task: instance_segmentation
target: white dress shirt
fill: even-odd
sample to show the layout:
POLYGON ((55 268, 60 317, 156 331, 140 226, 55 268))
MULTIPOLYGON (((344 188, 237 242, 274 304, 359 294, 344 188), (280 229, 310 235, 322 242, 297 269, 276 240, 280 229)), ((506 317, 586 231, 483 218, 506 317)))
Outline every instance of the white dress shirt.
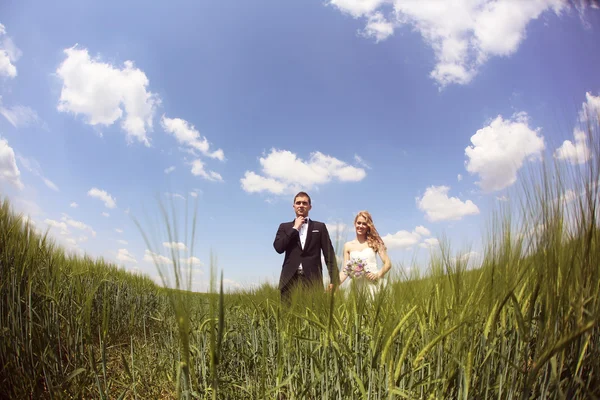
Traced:
MULTIPOLYGON (((306 221, 307 222, 302 224, 299 230, 299 234, 300 238, 301 248, 304 249, 305 244, 307 236, 309 218, 307 216, 306 221)), ((303 272, 302 263, 298 266, 298 271, 303 272)))

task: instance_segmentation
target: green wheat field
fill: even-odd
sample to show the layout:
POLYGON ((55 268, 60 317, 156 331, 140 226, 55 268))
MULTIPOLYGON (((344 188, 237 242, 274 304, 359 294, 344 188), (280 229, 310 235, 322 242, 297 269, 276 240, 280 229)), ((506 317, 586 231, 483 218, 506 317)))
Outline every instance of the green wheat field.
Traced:
MULTIPOLYGON (((187 292, 184 268, 175 256, 173 272, 158 264, 158 271, 178 277, 173 286, 180 289, 162 289, 146 276, 134 275, 101 260, 69 256, 46 236, 38 234, 4 199, 0 211, 0 397, 12 399, 167 399, 173 398, 230 399, 600 399, 600 296, 599 207, 600 150, 598 125, 587 128, 592 158, 585 164, 570 167, 550 159, 527 171, 507 203, 500 205, 483 228, 485 243, 481 260, 475 263, 443 241, 421 273, 401 274, 404 266, 394 265, 395 274, 386 287, 373 299, 351 288, 333 293, 301 293, 290 308, 280 306, 278 288, 266 284, 258 289, 223 293, 220 276, 211 275, 211 294, 187 292)), ((173 231, 171 216, 163 209, 165 227, 173 231)))

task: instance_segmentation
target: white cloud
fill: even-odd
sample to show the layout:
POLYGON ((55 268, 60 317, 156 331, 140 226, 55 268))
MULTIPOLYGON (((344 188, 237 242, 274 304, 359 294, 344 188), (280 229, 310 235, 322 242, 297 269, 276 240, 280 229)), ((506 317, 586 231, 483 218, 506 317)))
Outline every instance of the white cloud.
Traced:
POLYGON ((223 286, 229 288, 235 288, 237 289, 242 288, 242 285, 239 283, 233 280, 227 278, 223 278, 223 286))
POLYGON ((71 219, 68 215, 63 213, 61 220, 70 226, 80 230, 84 230, 90 232, 94 238, 96 236, 96 232, 88 225, 82 222, 75 220, 71 219))
POLYGON ((367 17, 367 24, 364 30, 363 34, 364 36, 374 38, 377 43, 386 39, 393 34, 395 26, 393 21, 388 20, 381 12, 375 12, 367 17))
POLYGON ((180 242, 163 242, 163 246, 170 249, 185 250, 187 250, 187 246, 184 243, 180 242))
POLYGON ((469 160, 465 162, 467 171, 472 174, 478 174, 480 179, 477 183, 484 191, 489 192, 500 190, 513 184, 517 178, 517 173, 524 163, 526 159, 539 158, 545 146, 543 137, 538 134, 540 129, 532 130, 528 125, 528 118, 526 113, 518 113, 510 120, 505 120, 500 116, 493 120, 490 125, 480 129, 471 137, 472 146, 465 147, 465 154, 469 160))
POLYGON ((23 225, 24 224, 28 224, 35 227, 36 223, 31 217, 27 215, 23 215, 22 218, 23 225))
POLYGON ((472 251, 470 251, 465 253, 457 255, 458 256, 451 258, 455 262, 459 262, 466 263, 471 266, 481 261, 481 257, 480 257, 478 252, 472 251))
POLYGON ((461 174, 458 174, 457 177, 457 179, 459 182, 462 181, 463 178, 461 174))
POLYGON ((338 239, 343 239, 344 236, 352 232, 352 227, 342 222, 331 222, 326 224, 327 229, 331 238, 334 242, 338 239))
POLYGON ((183 258, 181 258, 180 261, 181 266, 190 266, 188 265, 197 266, 202 266, 203 264, 199 258, 191 256, 193 257, 183 258))
POLYGON ((20 172, 17 166, 16 161, 14 150, 10 147, 7 140, 0 138, 0 181, 5 181, 11 184, 21 191, 24 187, 20 177, 20 172))
POLYGON ((12 125, 16 128, 32 125, 40 120, 37 114, 34 110, 29 107, 19 105, 11 107, 4 107, 2 104, 2 98, 0 95, 0 114, 4 116, 8 121, 12 125))
POLYGON ((85 116, 88 124, 109 126, 121 119, 121 127, 126 133, 128 144, 135 139, 150 147, 150 142, 147 136, 147 132, 152 129, 155 110, 160 101, 157 95, 148 91, 147 87, 149 83, 148 79, 143 71, 134 67, 133 61, 125 61, 122 69, 95 59, 91 59, 87 49, 79 49, 75 46, 64 50, 66 57, 56 71, 57 76, 61 79, 63 84, 58 107, 59 111, 72 113, 76 115, 81 114, 85 116))
POLYGON ((587 140, 586 135, 581 129, 575 128, 574 134, 575 144, 569 140, 565 140, 561 146, 555 151, 554 156, 559 159, 568 161, 572 164, 582 164, 588 161, 591 156, 591 152, 587 146, 587 140))
POLYGON ((202 191, 199 189, 194 189, 194 190, 190 192, 190 196, 195 197, 193 198, 197 197, 202 194, 202 191))
POLYGON ((178 143, 187 146, 192 149, 200 151, 203 155, 220 160, 224 160, 224 154, 222 150, 211 151, 209 141, 204 137, 202 137, 195 127, 184 120, 179 118, 168 118, 163 115, 161 122, 163 129, 168 133, 172 134, 176 139, 178 143))
POLYGON ((55 220, 49 219, 45 219, 44 222, 50 227, 56 228, 60 231, 61 235, 68 235, 69 231, 65 222, 60 222, 55 220))
POLYGON ((126 249, 122 248, 124 249, 119 249, 116 258, 117 260, 122 262, 137 263, 137 261, 133 255, 126 249))
POLYGON ((24 168, 31 172, 34 175, 42 179, 45 185, 51 189, 58 192, 59 188, 53 182, 42 175, 41 171, 42 169, 38 162, 34 159, 29 159, 24 157, 20 155, 17 155, 17 158, 24 168))
POLYGON ((387 0, 330 0, 330 4, 334 5, 343 12, 348 13, 356 18, 369 15, 385 3, 391 2, 387 0))
POLYGON ((371 168, 362 157, 356 154, 355 153, 354 158, 356 164, 364 168, 369 169, 371 168))
POLYGON ((150 262, 156 264, 166 264, 171 265, 173 261, 169 258, 146 249, 145 254, 143 260, 147 262, 150 262))
POLYGON ((465 216, 470 215, 479 214, 479 208, 470 200, 464 202, 456 197, 448 197, 448 192, 450 188, 446 186, 432 186, 427 188, 425 193, 421 198, 417 198, 417 204, 419 209, 425 212, 428 220, 433 222, 447 220, 458 220, 465 216))
POLYGON ((401 230, 393 234, 388 234, 382 237, 382 238, 387 248, 408 248, 413 246, 419 243, 421 239, 421 235, 415 231, 411 232, 405 230, 401 230))
POLYGON ((425 248, 431 248, 439 246, 439 243, 438 239, 434 238, 428 238, 423 241, 423 242, 419 244, 420 247, 425 248))
POLYGON ((431 1, 401 0, 330 0, 330 4, 356 18, 363 17, 367 22, 362 34, 373 38, 378 42, 392 35, 395 28, 409 24, 433 50, 437 62, 430 76, 442 87, 454 83, 465 84, 470 82, 484 63, 493 56, 509 56, 515 52, 525 37, 526 28, 530 21, 537 19, 543 12, 553 12, 558 15, 567 5, 563 0, 529 0, 525 1, 503 0, 475 0, 431 1))
POLYGON ((418 244, 422 247, 428 246, 437 241, 437 239, 427 238, 422 241, 423 237, 430 236, 431 234, 429 230, 423 226, 419 225, 411 232, 405 230, 401 230, 393 234, 388 234, 382 237, 385 245, 389 248, 407 249, 418 244))
MULTIPOLYGON (((555 151, 554 156, 558 159, 567 160, 573 165, 586 163, 591 157, 591 152, 587 145, 588 143, 586 134, 582 128, 576 127, 573 133, 574 139, 574 143, 569 140, 565 140, 561 146, 555 151)), ((587 128, 596 124, 600 121, 600 96, 595 96, 586 91, 586 100, 582 105, 581 111, 579 113, 579 122, 583 128, 587 128)))
POLYGON ((175 166, 171 166, 167 168, 164 171, 165 174, 168 174, 174 171, 176 168, 175 166))
POLYGON ((265 191, 275 194, 289 194, 303 189, 308 190, 319 184, 324 184, 334 180, 345 182, 356 182, 365 178, 366 174, 365 169, 352 166, 342 161, 319 152, 311 153, 309 160, 305 161, 297 157, 297 155, 289 151, 272 149, 268 155, 259 159, 262 169, 263 176, 251 171, 246 171, 244 177, 240 180, 242 188, 249 193, 261 192, 265 191))
POLYGON ((116 199, 115 199, 109 194, 105 191, 94 187, 87 192, 87 195, 91 197, 96 198, 104 202, 105 206, 110 209, 112 209, 116 207, 116 199))
POLYGON ((22 53, 16 46, 10 37, 6 36, 6 30, 4 25, 0 24, 0 76, 11 78, 15 78, 17 75, 17 70, 14 64, 21 57, 22 53))
POLYGON ((247 192, 252 193, 266 191, 274 194, 279 195, 291 192, 290 188, 284 183, 271 178, 266 178, 255 173, 251 171, 246 171, 244 177, 240 180, 242 184, 242 188, 247 192))
POLYGON ((418 226, 415 228, 415 232, 416 232, 422 236, 430 236, 431 234, 429 230, 423 226, 418 226))
POLYGON ((185 200, 185 197, 182 195, 178 193, 173 193, 167 192, 164 194, 168 197, 175 198, 177 198, 181 200, 185 200))
POLYGON ((580 121, 584 123, 592 121, 598 121, 600 118, 600 96, 595 96, 588 92, 586 92, 586 101, 582 105, 582 109, 580 112, 580 121))
POLYGON ((105 217, 109 217, 110 215, 110 214, 106 212, 102 212, 101 215, 105 217))
POLYGON ((118 228, 115 228, 115 231, 118 233, 123 233, 123 230, 118 228))
POLYGON ((207 180, 212 181, 223 181, 222 176, 214 171, 208 171, 204 169, 204 163, 200 159, 196 159, 191 163, 192 167, 191 172, 194 176, 199 176, 207 180))
POLYGON ((121 240, 117 240, 117 242, 123 245, 128 245, 128 242, 125 240, 119 239, 121 240))
POLYGON ((71 204, 70 202, 70 207, 72 208, 76 208, 78 207, 78 203, 74 202, 72 202, 71 204))

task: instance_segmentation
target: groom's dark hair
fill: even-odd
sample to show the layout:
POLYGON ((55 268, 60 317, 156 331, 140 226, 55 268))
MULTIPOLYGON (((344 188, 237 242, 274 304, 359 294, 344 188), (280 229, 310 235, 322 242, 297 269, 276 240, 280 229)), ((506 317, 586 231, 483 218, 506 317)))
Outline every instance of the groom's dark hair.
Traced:
POLYGON ((307 197, 309 205, 311 205, 311 199, 309 195, 305 192, 301 191, 302 192, 297 193, 294 198, 294 204, 297 197, 307 197))

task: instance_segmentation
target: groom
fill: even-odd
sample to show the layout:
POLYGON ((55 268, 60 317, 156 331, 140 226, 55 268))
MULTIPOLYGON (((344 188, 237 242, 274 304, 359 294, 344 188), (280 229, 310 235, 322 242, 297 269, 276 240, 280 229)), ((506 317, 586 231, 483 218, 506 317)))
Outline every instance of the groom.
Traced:
POLYGON ((323 285, 323 279, 321 259, 321 252, 323 252, 331 283, 328 288, 332 289, 339 285, 339 273, 337 265, 335 252, 327 229, 325 224, 308 218, 309 211, 312 207, 310 196, 304 192, 299 192, 294 198, 293 207, 295 214, 295 219, 291 222, 280 223, 273 245, 277 253, 281 254, 285 252, 285 256, 280 277, 279 288, 281 292, 281 299, 288 304, 293 290, 300 286, 310 286, 323 285))

